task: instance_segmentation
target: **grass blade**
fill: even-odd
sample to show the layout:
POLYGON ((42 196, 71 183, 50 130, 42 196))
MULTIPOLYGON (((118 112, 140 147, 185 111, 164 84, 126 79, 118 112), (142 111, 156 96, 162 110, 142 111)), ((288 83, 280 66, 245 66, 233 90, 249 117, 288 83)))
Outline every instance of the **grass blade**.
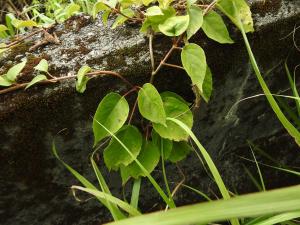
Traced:
POLYGON ((196 193, 200 196, 207 200, 207 201, 211 201, 211 199, 204 193, 188 185, 182 184, 182 187, 184 187, 190 190, 191 190, 196 193))
POLYGON ((130 215, 135 216, 141 215, 141 213, 133 207, 127 203, 113 196, 100 191, 94 189, 86 188, 78 186, 73 186, 70 188, 77 190, 83 191, 95 196, 96 197, 106 201, 109 201, 114 204, 119 206, 122 209, 130 214, 130 215))
POLYGON ((161 188, 155 180, 145 168, 133 155, 129 149, 125 146, 123 142, 122 142, 108 129, 102 124, 99 121, 95 120, 102 128, 108 132, 111 136, 117 140, 120 144, 134 160, 143 172, 147 177, 154 187, 159 194, 163 199, 167 205, 171 208, 175 208, 176 207, 175 204, 172 199, 169 199, 168 197, 161 188))
POLYGON ((233 218, 239 218, 254 217, 264 215, 300 210, 300 185, 286 188, 240 196, 229 199, 226 199, 203 203, 171 209, 166 212, 158 212, 150 214, 127 219, 111 223, 113 225, 171 225, 194 224, 204 224, 206 223, 224 221, 233 218))
POLYGON ((283 214, 276 215, 267 219, 264 221, 254 224, 255 225, 271 225, 283 222, 294 219, 299 218, 300 218, 300 211, 296 211, 296 212, 283 213, 283 214))
POLYGON ((254 158, 257 169, 259 175, 260 181, 262 188, 263 191, 267 191, 266 190, 262 174, 258 163, 256 159, 255 155, 251 146, 250 144, 250 149, 252 153, 253 157, 254 158))
MULTIPOLYGON (((272 95, 269 89, 262 76, 260 71, 253 53, 251 47, 244 29, 241 25, 242 23, 239 18, 240 27, 241 29, 240 30, 242 34, 246 48, 248 52, 253 69, 256 75, 260 85, 271 107, 280 121, 284 127, 288 132, 295 140, 298 145, 300 145, 300 133, 293 125, 285 116, 278 105, 276 101, 272 95)), ((235 3, 233 2, 235 9, 236 11, 235 3)))
MULTIPOLYGON (((291 74, 287 65, 287 63, 285 63, 285 67, 286 73, 288 77, 289 82, 294 96, 299 98, 299 94, 296 87, 295 77, 295 75, 293 80, 291 74)), ((300 115, 300 100, 295 100, 297 110, 298 114, 299 117, 300 115)))
MULTIPOLYGON (((72 175, 74 175, 77 180, 83 185, 87 188, 94 190, 98 189, 90 182, 84 177, 70 166, 61 159, 58 154, 56 148, 55 143, 53 140, 52 147, 52 151, 54 155, 69 171, 72 175)), ((104 199, 100 198, 97 198, 111 213, 114 220, 119 220, 125 218, 125 216, 117 207, 110 204, 104 199)), ((101 180, 101 182, 99 181, 101 188, 108 194, 112 195, 111 194, 99 170, 96 173, 97 178, 101 180)), ((95 167, 97 168, 96 164, 95 164, 94 160, 92 160, 92 164, 95 171, 95 167)))
POLYGON ((139 179, 135 179, 134 182, 132 190, 131 200, 130 205, 135 208, 138 209, 139 193, 140 193, 141 181, 142 178, 137 178, 139 179))
MULTIPOLYGON (((96 163, 93 158, 94 154, 94 152, 91 157, 91 163, 98 181, 102 191, 106 194, 112 196, 107 184, 106 184, 105 180, 100 171, 96 163)), ((105 201, 106 201, 107 208, 108 208, 112 215, 114 219, 114 220, 118 220, 126 218, 126 216, 122 213, 118 207, 107 200, 102 200, 105 201)))
MULTIPOLYGON (((166 117, 168 118, 166 119, 174 122, 178 125, 186 132, 187 132, 192 139, 194 141, 203 157, 206 162, 215 181, 224 199, 229 199, 230 197, 230 195, 227 189, 219 172, 213 161, 210 156, 207 152, 205 148, 203 147, 194 134, 184 123, 179 120, 175 118, 166 117)), ((231 222, 233 225, 235 224, 239 224, 239 221, 235 219, 231 220, 231 222)))
MULTIPOLYGON (((293 170, 285 168, 284 168, 273 166, 259 162, 257 162, 261 165, 271 168, 275 169, 288 173, 298 176, 300 176, 300 172, 293 170)), ((252 162, 253 162, 255 161, 242 157, 239 158, 252 162)))
POLYGON ((257 180, 246 166, 243 164, 243 167, 245 171, 253 183, 259 191, 263 191, 263 189, 257 180))

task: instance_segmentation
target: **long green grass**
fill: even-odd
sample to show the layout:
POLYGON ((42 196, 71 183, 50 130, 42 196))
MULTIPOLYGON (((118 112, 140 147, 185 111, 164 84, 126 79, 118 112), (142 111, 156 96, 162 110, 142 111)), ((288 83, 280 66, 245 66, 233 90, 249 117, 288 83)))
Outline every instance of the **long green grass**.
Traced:
MULTIPOLYGON (((299 217, 300 203, 300 185, 291 187, 275 190, 235 197, 230 199, 226 199, 208 202, 172 209, 166 212, 158 212, 119 221, 112 223, 112 225, 172 225, 195 224, 204 224, 225 221, 234 218, 246 218, 257 217, 263 215, 273 215, 280 219, 276 219, 276 223, 299 217)), ((253 223, 253 225, 262 224, 262 220, 258 223, 253 223)))

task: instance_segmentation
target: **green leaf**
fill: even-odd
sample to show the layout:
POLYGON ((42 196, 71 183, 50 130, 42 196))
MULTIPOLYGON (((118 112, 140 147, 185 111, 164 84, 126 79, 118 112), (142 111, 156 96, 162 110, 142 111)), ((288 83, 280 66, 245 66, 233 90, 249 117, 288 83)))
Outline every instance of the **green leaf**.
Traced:
POLYGON ((113 8, 117 8, 116 7, 119 1, 117 0, 108 0, 103 3, 107 4, 109 7, 113 8))
POLYGON ((99 12, 109 10, 111 9, 103 2, 98 2, 94 4, 92 12, 92 15, 94 19, 96 18, 99 12))
POLYGON ((8 50, 9 49, 4 47, 8 46, 4 43, 0 43, 0 55, 4 52, 8 50))
POLYGON ((203 84, 202 88, 203 90, 204 91, 200 92, 201 95, 205 101, 206 103, 207 101, 207 104, 210 99, 212 92, 213 88, 212 75, 211 71, 209 67, 207 67, 206 72, 205 78, 203 84))
POLYGON ((102 15, 102 21, 104 25, 106 25, 110 14, 111 12, 111 10, 109 10, 105 11, 102 15))
POLYGON ((6 78, 6 75, 2 75, 4 76, 0 76, 0 86, 2 86, 7 87, 12 85, 14 83, 12 82, 6 78))
POLYGON ((42 59, 37 66, 34 67, 35 69, 42 72, 46 72, 47 74, 48 70, 48 64, 47 60, 43 59, 42 59))
POLYGON ((4 25, 0 24, 0 32, 4 32, 5 31, 9 29, 4 25))
POLYGON ((151 3, 155 2, 157 0, 142 0, 143 4, 143 5, 147 6, 151 3))
POLYGON ((10 35, 13 36, 15 35, 15 30, 12 24, 12 22, 15 18, 16 19, 14 15, 12 13, 8 13, 8 15, 7 13, 5 17, 6 25, 7 27, 10 35))
POLYGON ((226 43, 233 43, 233 41, 230 37, 226 26, 221 16, 217 13, 213 11, 210 11, 204 18, 204 19, 202 28, 204 32, 209 38, 214 40, 218 42, 223 44, 226 43))
POLYGON ((14 66, 9 69, 6 75, 6 77, 9 81, 13 82, 15 81, 17 77, 24 68, 26 64, 27 60, 24 60, 24 61, 14 66))
POLYGON ((100 141, 104 138, 111 135, 98 123, 103 124, 107 129, 114 133, 118 131, 123 125, 126 121, 129 111, 129 106, 125 98, 116 93, 110 93, 104 97, 100 103, 95 114, 93 121, 94 142, 94 146, 100 141))
POLYGON ((120 11, 123 13, 123 14, 127 16, 128 17, 123 16, 124 15, 119 15, 116 19, 111 28, 114 29, 119 26, 125 23, 128 19, 129 18, 127 17, 132 18, 134 15, 134 11, 132 9, 128 8, 125 9, 120 11))
POLYGON ((75 14, 75 13, 79 12, 81 8, 80 5, 74 3, 70 3, 70 5, 69 3, 65 10, 65 14, 66 18, 69 18, 75 14))
POLYGON ((193 4, 197 2, 197 0, 187 0, 187 7, 190 8, 193 4))
POLYGON ((158 0, 159 4, 159 7, 163 9, 165 9, 169 7, 170 5, 174 0, 158 0))
POLYGON ((14 27, 18 29, 26 27, 36 27, 37 25, 37 23, 35 21, 31 20, 25 20, 13 19, 11 22, 14 27))
MULTIPOLYGON (((149 174, 154 170, 158 163, 160 158, 160 155, 159 150, 157 146, 151 142, 147 141, 144 141, 141 152, 140 153, 137 158, 137 159, 148 172, 149 174)), ((126 167, 122 166, 120 167, 121 171, 122 183, 125 184, 128 180, 131 176, 132 177, 136 179, 140 177, 141 176, 145 177, 146 175, 141 169, 137 163, 135 162, 132 163, 126 167)))
POLYGON ((44 75, 38 75, 34 77, 31 81, 26 87, 25 90, 29 88, 39 82, 45 80, 47 80, 47 77, 44 75))
POLYGON ((155 32, 159 32, 159 27, 158 29, 159 24, 165 23, 163 22, 167 20, 167 19, 176 15, 176 12, 174 8, 173 7, 169 7, 165 9, 161 9, 163 13, 163 15, 147 16, 140 30, 142 32, 146 33, 148 28, 151 27, 155 32))
POLYGON ((187 39, 190 39, 193 35, 197 33, 197 32, 201 27, 203 23, 203 13, 201 9, 199 7, 195 6, 192 5, 188 10, 188 14, 190 19, 189 21, 189 25, 187 29, 187 39))
POLYGON ((158 133, 153 129, 151 135, 152 139, 152 143, 154 143, 160 150, 160 152, 163 152, 163 156, 164 160, 167 160, 169 157, 173 147, 173 142, 171 140, 160 137, 158 133))
POLYGON ((45 27, 45 25, 51 25, 55 23, 55 20, 48 17, 40 13, 39 15, 38 13, 38 17, 43 21, 43 27, 45 27))
POLYGON ((143 85, 143 87, 139 90, 138 95, 138 104, 139 110, 142 116, 152 122, 159 123, 165 125, 166 123, 166 115, 161 97, 156 89, 152 84, 148 83, 147 83, 143 85))
POLYGON ((182 142, 173 142, 173 147, 169 157, 168 156, 168 160, 174 163, 178 162, 184 159, 192 150, 191 146, 185 141, 180 141, 182 142))
POLYGON ((146 16, 153 16, 164 15, 162 10, 157 6, 154 6, 147 8, 145 15, 146 16))
POLYGON ((83 93, 86 89, 87 82, 91 79, 87 77, 86 74, 91 71, 91 68, 90 67, 85 65, 86 66, 82 66, 78 72, 77 75, 76 89, 79 93, 83 93))
POLYGON ((240 19, 241 21, 244 29, 246 33, 248 32, 252 32, 254 31, 252 15, 251 14, 250 8, 246 2, 245 0, 222 0, 217 3, 217 7, 228 17, 229 17, 232 22, 240 29, 242 29, 241 28, 239 21, 240 19), (235 8, 236 6, 237 12, 238 13, 235 13, 235 8), (234 6, 235 3, 235 7, 234 6))
POLYGON ((159 194, 166 203, 170 208, 174 208, 175 206, 175 204, 172 198, 170 200, 167 196, 155 180, 148 171, 140 162, 138 159, 134 158, 129 149, 115 136, 113 132, 106 128, 102 123, 97 123, 107 132, 120 143, 125 150, 131 155, 135 162, 149 180, 159 194))
MULTIPOLYGON (((173 97, 164 97, 163 100, 165 110, 166 114, 167 117, 176 118, 181 121, 189 127, 191 128, 193 124, 193 117, 192 113, 187 105, 181 101, 173 97)), ((188 138, 188 134, 184 131, 175 123, 171 121, 167 121, 166 126, 160 125, 162 124, 153 123, 153 127, 154 129, 161 137, 176 141, 180 141, 187 140, 188 138)))
POLYGON ((111 169, 118 170, 120 166, 121 165, 126 166, 133 162, 134 158, 132 157, 137 157, 140 152, 142 145, 142 136, 137 128, 129 125, 130 126, 124 126, 116 135, 117 138, 130 150, 132 155, 129 154, 115 138, 112 139, 109 144, 105 149, 103 155, 104 153, 104 161, 108 169, 111 170, 111 169))
POLYGON ((187 102, 184 98, 177 94, 173 92, 167 91, 164 92, 160 94, 162 98, 169 97, 173 97, 183 102, 184 103, 188 106, 192 105, 190 104, 192 103, 187 102))
POLYGON ((119 0, 118 2, 120 3, 121 7, 121 9, 131 8, 134 4, 134 6, 139 6, 143 5, 143 4, 142 0, 119 0))
POLYGON ((166 20, 161 24, 160 23, 158 27, 161 32, 167 36, 171 36, 171 37, 180 35, 186 31, 189 25, 189 16, 187 15, 185 16, 175 16, 171 17, 166 20))
POLYGON ((196 44, 192 43, 190 44, 186 44, 181 53, 181 60, 184 68, 191 79, 193 84, 197 86, 201 92, 203 92, 202 87, 205 78, 207 65, 206 60, 206 58, 204 50, 199 46, 196 44))

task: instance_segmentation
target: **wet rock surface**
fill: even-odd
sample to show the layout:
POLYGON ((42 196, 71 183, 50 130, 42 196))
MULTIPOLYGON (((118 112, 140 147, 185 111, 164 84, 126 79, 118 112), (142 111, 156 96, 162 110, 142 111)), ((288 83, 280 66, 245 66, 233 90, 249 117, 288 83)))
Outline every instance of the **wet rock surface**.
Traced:
MULTIPOLYGON (((79 183, 54 157, 51 152, 52 139, 56 137, 57 147, 62 158, 89 179, 95 181, 89 161, 93 140, 91 126, 91 117, 102 97, 110 91, 125 93, 129 87, 116 78, 106 76, 96 78, 88 84, 87 91, 83 94, 76 93, 74 79, 57 84, 35 87, 26 91, 18 91, 0 96, 0 166, 0 223, 9 225, 18 224, 52 224, 100 224, 110 219, 108 212, 94 199, 88 201, 76 202, 69 189, 71 185, 79 183), (63 129, 62 135, 55 135, 63 129)), ((213 69, 214 81, 214 90, 211 102, 207 105, 203 103, 195 115, 194 131, 212 156, 231 190, 240 193, 257 191, 244 169, 243 164, 255 174, 255 165, 239 157, 252 159, 249 142, 269 154, 274 160, 286 165, 299 167, 300 163, 299 150, 275 116, 264 97, 257 97, 234 104, 247 97, 262 93, 239 35, 235 37, 236 41, 234 45, 219 45, 207 40, 201 33, 194 39, 206 49, 209 66, 213 69)), ((81 65, 87 64, 93 68, 118 71, 136 85, 149 81, 150 66, 147 39, 140 34, 135 26, 122 27, 115 30, 103 27, 99 21, 93 22, 89 17, 80 16, 54 28, 61 41, 61 45, 48 45, 31 52, 27 51, 37 37, 0 59, 0 72, 25 56, 32 59, 32 67, 42 58, 48 58, 52 74, 56 76, 74 75, 81 65)), ((282 63, 288 55, 289 68, 294 68, 300 61, 300 53, 295 50, 292 35, 288 36, 300 18, 299 1, 276 1, 276 7, 269 10, 258 7, 262 3, 258 0, 250 2, 255 9, 256 33, 250 35, 250 41, 262 71, 273 93, 281 92, 288 95, 288 82, 282 63)), ((187 159, 179 164, 188 185, 210 194, 218 193, 214 184, 207 174, 195 154, 191 154, 187 159)), ((190 90, 190 82, 185 74, 175 69, 165 68, 157 76, 155 82, 160 91, 171 90, 183 95, 188 100, 192 100, 193 96, 190 90)), ((263 167, 262 171, 268 189, 299 183, 297 178, 263 167)), ((163 205, 160 199, 151 186, 145 181, 143 185, 144 190, 141 194, 141 207, 146 212, 160 209, 163 205)), ((121 196, 122 190, 120 180, 117 173, 109 173, 103 168, 104 174, 112 190, 117 196, 121 196)), ((200 197, 184 189, 180 189, 176 196, 176 201, 181 205, 201 201, 200 197)), ((170 41, 158 37, 155 41, 156 57, 158 62, 171 45, 170 41)), ((174 165, 167 165, 167 172, 170 183, 173 187, 182 179, 181 174, 174 165)), ((155 178, 161 180, 161 169, 157 168, 154 173, 155 178)), ((274 163, 257 154, 257 159, 273 165, 274 163)), ((32 76, 32 68, 28 68, 28 79, 32 76)), ((87 195, 79 195, 83 199, 89 199, 87 195)), ((178 61, 176 54, 171 60, 178 61)), ((295 41, 300 40, 296 32, 295 41)), ((99 165, 104 165, 100 158, 99 165)), ((130 183, 125 189, 129 189, 130 183)))

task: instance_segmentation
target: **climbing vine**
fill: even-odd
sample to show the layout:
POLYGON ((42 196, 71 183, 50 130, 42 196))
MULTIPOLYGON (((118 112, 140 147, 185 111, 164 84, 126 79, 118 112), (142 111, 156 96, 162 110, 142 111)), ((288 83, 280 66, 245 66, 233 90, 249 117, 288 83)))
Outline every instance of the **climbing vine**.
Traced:
MULTIPOLYGON (((142 171, 138 169, 133 159, 137 158, 146 168, 150 174, 158 163, 161 154, 164 154, 164 160, 176 162, 184 158, 190 152, 191 148, 188 143, 189 135, 179 126, 166 118, 177 118, 191 129, 193 125, 193 118, 191 107, 199 106, 200 97, 208 103, 212 90, 212 73, 206 61, 205 51, 197 44, 190 42, 191 38, 201 29, 211 39, 223 44, 229 44, 233 43, 222 17, 219 13, 220 11, 227 15, 238 27, 235 12, 242 20, 245 31, 253 31, 253 24, 249 7, 243 0, 225 0, 213 1, 208 4, 200 4, 195 0, 182 1, 162 0, 113 0, 107 1, 103 0, 95 3, 91 6, 91 2, 85 1, 85 6, 72 2, 67 5, 64 10, 55 8, 59 3, 46 5, 46 15, 51 16, 46 23, 45 15, 38 13, 36 8, 31 9, 32 13, 39 16, 37 20, 19 20, 8 14, 6 25, 0 25, 2 38, 15 33, 15 29, 20 30, 31 27, 54 25, 56 21, 61 22, 83 9, 95 18, 99 13, 105 25, 109 16, 117 15, 114 19, 111 29, 118 27, 128 21, 141 24, 140 31, 149 37, 149 48, 152 70, 149 81, 141 87, 132 85, 122 76, 111 71, 94 71, 86 64, 77 73, 76 90, 81 93, 85 92, 87 83, 93 77, 104 74, 118 76, 129 85, 130 89, 124 96, 114 93, 109 93, 100 103, 94 117, 93 127, 94 135, 94 147, 106 138, 111 136, 108 130, 116 135, 132 152, 134 158, 130 157, 115 139, 112 139, 104 151, 104 160, 107 168, 120 171, 124 184, 131 177, 136 179, 144 175, 142 171), (159 93, 153 84, 154 79, 162 66, 167 66, 184 69, 191 80, 196 99, 192 106, 175 93, 169 92, 159 93), (153 52, 153 39, 158 32, 173 39, 173 45, 159 64, 156 67, 153 52), (141 116, 149 122, 143 128, 144 135, 142 135, 137 127, 131 124, 133 115, 138 107, 141 116), (181 58, 182 66, 167 63, 169 58, 175 51, 181 52, 181 58), (139 95, 131 112, 125 97, 135 92, 139 95), (128 125, 125 124, 130 115, 128 125), (50 10, 55 13, 49 14, 50 10)), ((7 73, 0 76, 0 85, 8 88, 0 90, 0 94, 22 88, 27 89, 39 83, 53 83, 66 79, 74 78, 74 76, 54 77, 48 72, 48 62, 43 59, 34 69, 38 72, 31 82, 19 84, 16 80, 26 64, 26 59, 9 69, 7 73)), ((41 31, 47 32, 42 27, 41 31)))

